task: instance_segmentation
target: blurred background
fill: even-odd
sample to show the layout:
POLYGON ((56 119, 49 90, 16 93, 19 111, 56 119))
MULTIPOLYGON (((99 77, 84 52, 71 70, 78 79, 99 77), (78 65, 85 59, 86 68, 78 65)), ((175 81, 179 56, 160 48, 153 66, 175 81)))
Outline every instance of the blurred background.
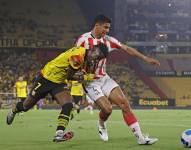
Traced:
MULTIPOLYGON (((0 100, 3 108, 8 108, 14 103, 15 99, 13 89, 16 82, 21 75, 27 82, 29 88, 36 74, 45 63, 59 54, 68 48, 73 47, 75 41, 82 33, 90 31, 94 17, 99 14, 104 14, 112 18, 112 23, 110 35, 115 37, 120 41, 139 50, 139 51, 160 61, 161 67, 147 65, 141 60, 137 59, 126 54, 121 51, 115 51, 110 54, 108 62, 107 71, 119 84, 131 102, 132 107, 139 108, 190 108, 191 106, 191 46, 191 0, 98 0, 94 1, 86 0, 40 0, 36 1, 26 0, 0 0, 0 100)), ((43 102, 43 108, 56 106, 56 103, 48 96, 43 102)))

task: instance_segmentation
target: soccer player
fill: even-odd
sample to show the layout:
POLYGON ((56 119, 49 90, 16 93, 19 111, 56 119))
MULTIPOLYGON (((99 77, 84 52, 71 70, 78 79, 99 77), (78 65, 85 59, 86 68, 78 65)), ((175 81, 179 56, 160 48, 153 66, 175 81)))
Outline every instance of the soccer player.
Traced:
MULTIPOLYGON (((105 123, 112 112, 112 107, 111 102, 117 105, 122 111, 123 117, 125 122, 129 127, 134 134, 137 139, 138 144, 143 145, 150 145, 155 143, 159 139, 155 138, 151 138, 147 136, 143 135, 139 124, 137 119, 132 111, 131 107, 130 107, 128 99, 126 98, 118 84, 111 78, 109 76, 106 72, 105 68, 106 68, 106 58, 100 60, 95 71, 95 78, 86 88, 88 96, 99 106, 101 110, 99 114, 98 127, 100 138, 104 141, 108 141, 108 135, 106 125, 105 123)), ((123 44, 113 37, 106 35, 109 31, 111 24, 111 20, 107 17, 103 15, 98 15, 95 19, 93 28, 90 32, 82 34, 78 39, 76 43, 77 46, 82 46, 86 48, 90 48, 94 45, 96 45, 100 43, 104 43, 108 48, 110 52, 116 49, 120 49, 124 51, 133 56, 137 57, 150 64, 156 65, 160 65, 159 61, 152 58, 144 55, 135 49, 124 44, 123 44)))
POLYGON ((72 81, 71 84, 72 84, 71 87, 71 94, 73 98, 74 103, 74 107, 77 111, 77 113, 80 113, 80 104, 79 104, 83 97, 84 93, 82 83, 81 83, 77 81, 72 81))
POLYGON ((14 93, 14 97, 15 97, 20 101, 24 101, 26 99, 28 92, 27 80, 26 82, 22 76, 20 76, 16 82, 14 86, 13 93, 14 93))
MULTIPOLYGON (((77 112, 79 115, 80 111, 80 103, 82 100, 84 92, 83 89, 82 83, 77 81, 72 81, 70 82, 71 86, 71 93, 70 93, 72 96, 73 100, 74 108, 77 112)), ((71 112, 71 119, 70 117, 71 121, 74 117, 74 111, 71 112)))
POLYGON ((73 132, 64 132, 69 122, 70 113, 73 108, 72 99, 70 93, 70 91, 67 86, 67 80, 76 80, 80 82, 84 80, 84 71, 81 70, 87 69, 85 71, 91 72, 90 68, 95 65, 97 61, 107 56, 108 52, 107 48, 103 43, 88 49, 81 47, 75 47, 68 50, 64 52, 54 59, 46 64, 40 72, 39 76, 36 78, 32 88, 29 95, 24 102, 18 102, 14 108, 8 113, 7 118, 7 124, 10 125, 13 121, 16 114, 23 111, 26 112, 36 104, 39 100, 43 98, 49 93, 54 97, 61 107, 61 111, 58 117, 58 123, 57 130, 55 136, 53 140, 55 142, 60 142, 68 140, 73 137, 73 132))

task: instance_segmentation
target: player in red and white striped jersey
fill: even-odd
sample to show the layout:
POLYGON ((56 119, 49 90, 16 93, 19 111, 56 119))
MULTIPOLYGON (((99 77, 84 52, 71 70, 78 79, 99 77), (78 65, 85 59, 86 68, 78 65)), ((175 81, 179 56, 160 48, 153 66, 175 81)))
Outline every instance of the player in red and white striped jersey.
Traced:
MULTIPOLYGON (((108 141, 108 136, 105 122, 111 114, 112 110, 112 106, 110 102, 114 103, 121 108, 123 114, 124 120, 131 129, 134 134, 137 138, 138 144, 146 144, 150 145, 156 142, 159 139, 153 138, 145 137, 142 133, 138 122, 130 107, 128 99, 124 95, 121 89, 117 83, 112 79, 109 76, 106 72, 106 59, 101 59, 97 65, 95 71, 95 78, 86 88, 88 96, 101 108, 99 115, 98 127, 100 138, 105 141, 108 141)), ((109 31, 111 23, 111 20, 107 17, 103 15, 98 15, 95 19, 94 26, 91 32, 85 33, 79 37, 76 43, 77 46, 82 46, 88 49, 95 45, 99 44, 101 42, 107 45, 109 52, 117 49, 121 49, 129 54, 137 57, 141 59, 150 64, 159 65, 161 64, 158 61, 152 58, 146 56, 139 52, 135 49, 123 44, 113 37, 106 35, 109 31)))
MULTIPOLYGON (((104 36, 99 38, 94 37, 93 33, 91 32, 87 32, 89 33, 86 33, 79 37, 79 39, 77 41, 77 46, 82 46, 88 49, 92 47, 94 46, 92 45, 96 45, 100 43, 105 43, 103 44, 107 45, 109 52, 110 52, 116 49, 121 49, 122 45, 119 41, 112 37, 107 35, 104 36)), ((103 60, 99 61, 97 68, 95 71, 95 78, 98 79, 105 76, 106 74, 106 59, 101 59, 103 60)))

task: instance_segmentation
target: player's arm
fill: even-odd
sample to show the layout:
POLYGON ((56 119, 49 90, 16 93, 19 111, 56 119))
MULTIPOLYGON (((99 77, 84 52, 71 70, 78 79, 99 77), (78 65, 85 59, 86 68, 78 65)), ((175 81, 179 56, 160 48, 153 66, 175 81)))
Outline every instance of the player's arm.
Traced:
POLYGON ((89 73, 88 73, 84 75, 84 80, 88 81, 92 81, 94 78, 95 74, 89 73))
POLYGON ((125 51, 129 54, 133 56, 135 56, 139 58, 140 58, 146 62, 150 64, 156 65, 160 65, 160 62, 157 60, 153 58, 146 56, 135 49, 126 45, 122 44, 121 49, 125 51))
POLYGON ((83 71, 79 69, 75 69, 71 66, 69 66, 67 74, 67 80, 73 80, 81 82, 84 80, 84 72, 83 71))
POLYGON ((67 76, 67 80, 75 80, 81 82, 84 80, 84 74, 82 70, 81 69, 82 65, 84 61, 82 57, 83 56, 78 55, 74 55, 70 57, 69 60, 69 64, 70 64, 68 69, 67 76))

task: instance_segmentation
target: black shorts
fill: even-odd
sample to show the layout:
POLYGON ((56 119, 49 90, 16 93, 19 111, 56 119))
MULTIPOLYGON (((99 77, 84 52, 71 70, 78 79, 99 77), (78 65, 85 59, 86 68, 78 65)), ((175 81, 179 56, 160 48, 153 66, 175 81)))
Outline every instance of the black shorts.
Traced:
POLYGON ((80 96, 72 95, 74 103, 77 104, 79 104, 80 101, 82 101, 82 96, 80 96))
POLYGON ((56 94, 61 92, 64 91, 68 90, 68 88, 67 84, 63 83, 60 84, 52 82, 48 80, 43 77, 41 76, 43 75, 39 75, 35 80, 32 88, 30 92, 30 96, 31 96, 37 101, 43 98, 49 93, 53 96, 56 94))
POLYGON ((23 98, 19 97, 17 99, 22 102, 27 98, 25 97, 21 97, 23 98))

